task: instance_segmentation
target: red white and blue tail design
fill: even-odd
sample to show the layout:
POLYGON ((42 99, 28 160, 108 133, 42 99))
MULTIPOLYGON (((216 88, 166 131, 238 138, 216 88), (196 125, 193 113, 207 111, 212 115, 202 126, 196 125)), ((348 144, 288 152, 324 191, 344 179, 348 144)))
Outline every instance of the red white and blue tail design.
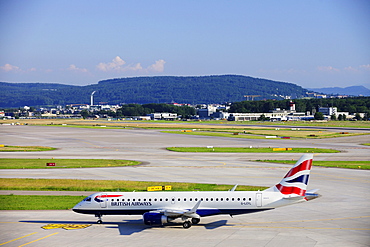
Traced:
POLYGON ((311 154, 306 154, 301 157, 289 172, 285 176, 280 182, 280 183, 266 190, 267 191, 279 191, 283 194, 286 195, 305 196, 309 178, 310 170, 312 165, 313 155, 311 154))

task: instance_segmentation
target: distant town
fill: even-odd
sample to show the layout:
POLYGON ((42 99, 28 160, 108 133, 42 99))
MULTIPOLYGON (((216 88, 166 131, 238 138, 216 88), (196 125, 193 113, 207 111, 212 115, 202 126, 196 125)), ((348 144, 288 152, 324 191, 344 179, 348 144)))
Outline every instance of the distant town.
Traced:
MULTIPOLYGON (((287 100, 286 108, 274 108, 259 112, 239 112, 234 109, 230 112, 232 103, 220 104, 200 104, 196 105, 172 103, 168 104, 150 104, 141 106, 137 104, 114 105, 102 104, 94 104, 94 91, 91 95, 90 104, 73 104, 62 106, 37 108, 28 106, 21 107, 17 109, 5 109, 0 111, 0 118, 5 119, 44 119, 67 118, 104 119, 109 121, 116 120, 212 120, 245 121, 315 121, 348 120, 352 121, 363 120, 369 120, 369 113, 367 108, 361 108, 365 112, 349 111, 338 111, 337 106, 317 106, 305 111, 297 111, 296 104, 293 100, 287 100), (152 109, 153 105, 160 106, 157 110, 152 109), (148 105, 145 111, 139 110, 148 105), (186 107, 186 111, 179 111, 178 109, 182 110, 186 107), (166 111, 162 109, 170 109, 170 111, 166 111), (124 111, 128 109, 131 111, 124 111)), ((331 96, 323 94, 311 93, 307 93, 306 100, 315 99, 325 99, 329 98, 344 99, 349 97, 345 95, 331 96)), ((246 96, 247 101, 242 101, 250 104, 257 103, 250 95, 246 96)), ((364 97, 368 102, 370 97, 364 97)))

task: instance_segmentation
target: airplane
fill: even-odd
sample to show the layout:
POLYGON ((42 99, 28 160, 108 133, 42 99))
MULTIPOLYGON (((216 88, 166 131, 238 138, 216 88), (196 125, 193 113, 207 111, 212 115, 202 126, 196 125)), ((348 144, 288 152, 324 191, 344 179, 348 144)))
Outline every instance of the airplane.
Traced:
POLYGON ((101 192, 90 195, 73 207, 73 211, 77 213, 88 214, 93 214, 98 218, 97 223, 102 224, 102 215, 143 215, 144 224, 154 226, 162 226, 175 220, 181 218, 182 222, 183 228, 189 228, 194 224, 198 224, 201 217, 223 214, 235 215, 251 213, 269 210, 280 207, 307 201, 318 198, 320 195, 316 193, 319 189, 306 191, 313 158, 313 154, 304 154, 296 163, 279 183, 263 191, 235 191, 237 184, 230 191, 179 191, 163 192, 159 191, 153 192, 101 192))

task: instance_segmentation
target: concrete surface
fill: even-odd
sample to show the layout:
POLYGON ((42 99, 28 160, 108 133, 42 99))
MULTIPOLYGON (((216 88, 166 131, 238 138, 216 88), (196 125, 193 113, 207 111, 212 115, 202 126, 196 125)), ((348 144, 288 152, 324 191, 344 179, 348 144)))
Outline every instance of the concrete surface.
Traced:
MULTIPOLYGON (((184 230, 180 224, 156 228, 146 227, 139 216, 105 216, 103 225, 95 224, 95 218, 90 215, 81 215, 68 211, 0 211, 0 245, 9 246, 21 246, 25 244, 36 246, 97 246, 104 245, 147 246, 287 246, 370 246, 370 206, 369 199, 370 171, 313 167, 310 178, 309 189, 319 188, 322 195, 319 199, 270 211, 233 217, 225 215, 202 218, 201 224, 184 230), (87 224, 92 225, 82 229, 66 230, 60 227, 82 227, 87 224), (50 224, 58 228, 45 230, 42 227, 50 224)), ((1 158, 90 158, 117 159, 130 159, 144 161, 143 165, 133 167, 109 168, 34 170, 0 170, 0 177, 101 179, 124 180, 144 180, 148 181, 217 183, 271 186, 277 183, 289 169, 290 165, 266 164, 249 161, 259 159, 298 159, 302 154, 260 154, 178 153, 166 151, 165 146, 229 146, 242 147, 246 146, 273 147, 318 147, 340 149, 343 153, 314 155, 314 160, 370 160, 370 147, 358 145, 370 141, 369 135, 363 136, 313 140, 254 140, 165 134, 155 130, 133 130, 85 129, 54 127, 22 126, 0 126, 0 144, 13 145, 37 145, 57 147, 56 151, 23 153, 0 153, 1 158)))

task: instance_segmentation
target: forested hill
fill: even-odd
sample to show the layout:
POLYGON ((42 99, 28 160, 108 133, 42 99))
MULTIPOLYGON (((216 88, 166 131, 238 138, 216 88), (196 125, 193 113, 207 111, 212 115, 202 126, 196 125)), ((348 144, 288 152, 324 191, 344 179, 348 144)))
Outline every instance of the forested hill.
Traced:
POLYGON ((217 103, 241 101, 245 99, 243 95, 261 95, 254 100, 265 99, 282 99, 282 96, 290 96, 293 98, 304 96, 307 90, 295 84, 236 75, 223 75, 219 76, 181 77, 170 76, 125 78, 105 80, 98 83, 86 86, 74 86, 58 84, 38 83, 0 83, 0 107, 17 107, 26 105, 33 106, 76 104, 90 104, 90 94, 95 90, 94 99, 94 103, 105 102, 109 104, 132 103, 170 103, 170 102, 195 104, 206 103, 217 103))

